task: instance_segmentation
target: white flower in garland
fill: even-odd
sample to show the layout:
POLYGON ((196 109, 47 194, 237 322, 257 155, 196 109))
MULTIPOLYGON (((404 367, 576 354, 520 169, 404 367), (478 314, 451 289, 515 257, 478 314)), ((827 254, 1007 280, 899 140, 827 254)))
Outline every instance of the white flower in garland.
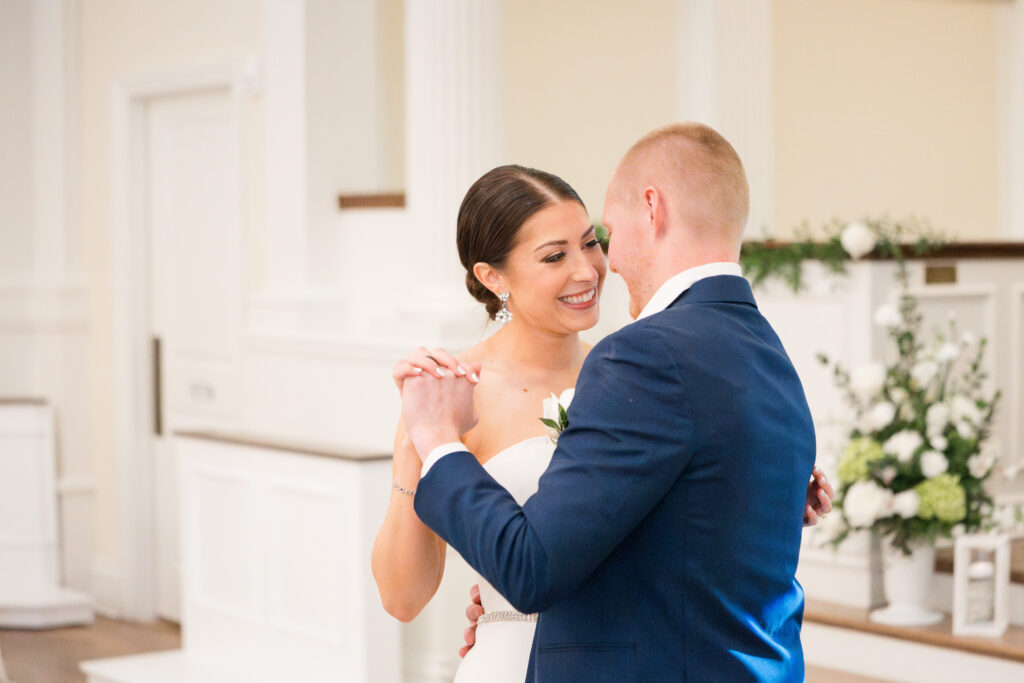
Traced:
POLYGON ((951 342, 945 342, 937 350, 935 356, 936 360, 941 363, 949 363, 960 357, 961 350, 957 345, 951 342))
POLYGON ((840 235, 840 243, 845 251, 854 259, 859 259, 871 252, 876 246, 878 239, 876 233, 864 223, 859 221, 852 221, 842 231, 840 235))
POLYGON ((918 432, 911 430, 902 430, 889 438, 883 445, 883 452, 897 458, 902 463, 910 462, 918 448, 922 447, 924 440, 918 432))
POLYGON ((921 471, 924 476, 930 479, 944 473, 948 470, 949 464, 948 460, 944 454, 936 451, 927 451, 921 455, 920 462, 921 471))
MULTIPOLYGON (((934 434, 940 435, 948 424, 950 416, 950 411, 949 407, 942 403, 936 403, 928 408, 925 419, 928 435, 934 434)), ((944 450, 944 447, 939 449, 944 450)))
POLYGON ((969 422, 976 425, 981 419, 981 414, 975 402, 962 395, 958 394, 952 398, 951 405, 951 417, 953 422, 969 422))

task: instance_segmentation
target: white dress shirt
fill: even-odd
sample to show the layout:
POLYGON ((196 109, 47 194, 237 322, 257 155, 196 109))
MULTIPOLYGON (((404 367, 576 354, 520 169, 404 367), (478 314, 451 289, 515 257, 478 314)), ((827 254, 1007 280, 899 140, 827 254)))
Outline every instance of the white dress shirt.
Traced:
MULTIPOLYGON (((714 262, 687 269, 670 278, 659 287, 637 317, 638 320, 663 311, 682 294, 688 290, 694 283, 705 278, 722 275, 742 276, 742 270, 739 264, 734 262, 714 262)), ((426 475, 428 471, 440 458, 451 453, 467 450, 462 442, 449 442, 433 449, 423 463, 421 477, 426 475)))

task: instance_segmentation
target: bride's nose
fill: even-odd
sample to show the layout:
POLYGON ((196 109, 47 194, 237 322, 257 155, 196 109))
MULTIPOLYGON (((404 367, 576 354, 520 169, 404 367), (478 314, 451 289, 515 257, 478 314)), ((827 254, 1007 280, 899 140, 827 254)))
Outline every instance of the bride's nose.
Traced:
POLYGON ((572 273, 573 279, 582 282, 590 282, 598 280, 598 272, 590 259, 583 253, 576 253, 574 256, 574 265, 572 273))

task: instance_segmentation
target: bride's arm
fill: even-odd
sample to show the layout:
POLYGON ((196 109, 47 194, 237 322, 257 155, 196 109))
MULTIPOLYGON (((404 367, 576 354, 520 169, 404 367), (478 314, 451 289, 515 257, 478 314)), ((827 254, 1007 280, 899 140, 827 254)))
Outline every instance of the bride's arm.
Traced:
MULTIPOLYGON (((385 611, 402 621, 408 622, 418 615, 437 590, 443 574, 446 546, 445 542, 420 521, 413 508, 413 496, 393 488, 384 522, 375 540, 372 556, 372 569, 385 611)), ((393 479, 406 490, 416 489, 420 475, 421 461, 400 422, 394 448, 393 479)))

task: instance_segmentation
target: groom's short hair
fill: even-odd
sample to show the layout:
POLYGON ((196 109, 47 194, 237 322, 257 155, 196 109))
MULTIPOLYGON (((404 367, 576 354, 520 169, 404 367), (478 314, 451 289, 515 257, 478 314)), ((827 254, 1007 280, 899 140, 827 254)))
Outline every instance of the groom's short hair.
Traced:
POLYGON ((743 165, 733 146, 720 134, 708 125, 692 122, 670 124, 646 135, 627 152, 620 166, 620 173, 624 172, 644 186, 666 181, 683 196, 668 199, 679 203, 676 207, 696 229, 725 228, 737 239, 741 237, 749 212, 749 189, 743 165))

